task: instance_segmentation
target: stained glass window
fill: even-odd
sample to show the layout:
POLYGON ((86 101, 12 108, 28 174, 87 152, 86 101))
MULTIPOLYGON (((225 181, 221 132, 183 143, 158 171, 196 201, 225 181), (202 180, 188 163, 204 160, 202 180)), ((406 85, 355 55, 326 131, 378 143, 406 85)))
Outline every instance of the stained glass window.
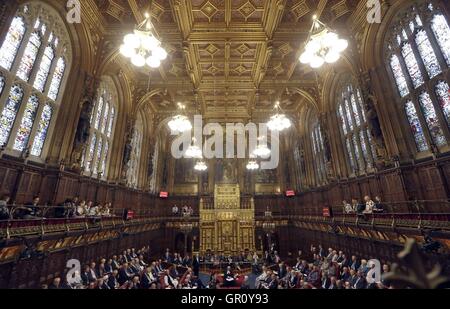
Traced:
POLYGON ((105 153, 105 157, 102 161, 101 168, 100 172, 103 174, 105 172, 106 168, 106 162, 108 158, 109 150, 109 142, 107 141, 106 140, 104 152, 105 153))
POLYGON ((97 93, 97 97, 90 120, 91 122, 91 128, 90 132, 91 138, 91 142, 90 146, 83 155, 85 159, 83 163, 85 170, 95 176, 101 175, 105 178, 107 176, 108 168, 108 161, 111 144, 111 138, 113 134, 113 120, 115 116, 115 112, 114 103, 117 96, 114 84, 109 77, 102 81, 97 93))
POLYGON ((96 143, 96 136, 94 135, 91 140, 91 143, 88 150, 89 151, 86 162, 86 171, 90 171, 92 163, 93 161, 95 166, 95 164, 94 155, 96 143))
POLYGON ((357 89, 356 94, 357 92, 357 99, 359 103, 361 114, 364 124, 367 120, 366 121, 365 109, 363 104, 364 100, 363 102, 361 94, 360 89, 357 89))
POLYGON ((41 35, 37 32, 32 33, 29 41, 25 49, 17 74, 18 77, 25 81, 28 81, 32 70, 33 69, 38 52, 41 45, 41 35))
POLYGON ((419 97, 420 104, 426 121, 430 132, 434 141, 437 146, 442 146, 447 144, 446 139, 443 132, 439 122, 437 118, 436 112, 429 94, 427 92, 423 92, 419 97))
POLYGON ((418 152, 422 152, 430 150, 429 144, 435 144, 438 148, 448 145, 447 135, 449 134, 450 106, 447 82, 441 80, 436 83, 436 79, 447 77, 449 69, 442 60, 441 54, 449 66, 450 64, 450 29, 446 18, 437 6, 429 4, 427 13, 418 3, 414 3, 401 12, 397 12, 401 19, 397 19, 397 24, 390 27, 393 31, 388 41, 396 40, 398 36, 405 36, 402 30, 398 30, 404 25, 409 25, 409 30, 399 47, 389 48, 387 42, 385 47, 390 54, 389 61, 401 98, 401 103, 404 108, 418 152), (416 91, 410 91, 406 79, 408 75, 416 91), (436 96, 429 94, 434 89, 436 96), (402 70, 403 62, 407 70, 402 70), (430 78, 424 78, 425 73, 430 78))
POLYGON ((427 151, 429 148, 426 141, 422 127, 422 126, 418 117, 416 109, 414 105, 411 101, 408 101, 405 105, 405 109, 410 126, 412 132, 414 137, 417 148, 419 152, 427 151))
POLYGON ((401 66, 399 59, 397 55, 393 55, 390 62, 391 68, 393 72, 397 87, 401 97, 405 97, 409 94, 409 90, 406 79, 401 66))
POLYGON ((17 54, 19 48, 22 42, 26 29, 24 21, 22 17, 15 17, 12 22, 5 39, 0 49, 0 65, 7 70, 10 70, 17 54))
POLYGON ((23 90, 19 85, 14 85, 11 89, 10 93, 3 110, 0 119, 0 147, 5 146, 8 142, 9 137, 17 115, 17 112, 19 108, 23 98, 23 90))
POLYGON ((450 91, 449 86, 446 82, 442 81, 439 81, 436 86, 436 92, 439 102, 439 104, 445 117, 447 121, 447 125, 450 126, 450 91))
POLYGON ((415 88, 417 88, 423 84, 424 80, 418 64, 410 44, 409 43, 405 43, 402 48, 402 54, 412 82, 415 88))
POLYGON ((103 140, 99 139, 97 149, 97 151, 94 163, 94 174, 98 174, 98 171, 101 165, 101 158, 103 146, 102 141, 103 140))
POLYGON ((349 158, 351 169, 353 171, 357 170, 356 169, 356 167, 352 151, 352 148, 349 137, 348 139, 347 137, 346 141, 346 145, 347 151, 349 158))
POLYGON ((0 76, 0 96, 3 92, 3 89, 5 84, 5 80, 3 76, 1 74, 0 76))
POLYGON ((364 159, 365 158, 369 157, 369 152, 367 148, 365 137, 365 132, 361 130, 360 133, 361 148, 363 155, 364 159))
POLYGON ((345 136, 347 133, 347 127, 345 121, 342 105, 339 105, 339 116, 338 114, 340 121, 340 123, 342 127, 344 134, 345 136))
POLYGON ((356 126, 360 126, 361 123, 359 115, 358 108, 355 98, 354 94, 351 94, 351 99, 353 115, 356 123, 356 126))
POLYGON ((33 125, 36 115, 39 104, 38 98, 34 95, 29 98, 29 99, 25 108, 24 115, 21 124, 17 133, 13 148, 15 150, 19 151, 23 151, 27 147, 33 125))
POLYGON ((53 113, 58 109, 55 101, 61 89, 61 82, 65 73, 66 66, 71 60, 71 46, 65 22, 57 12, 49 6, 43 6, 37 1, 19 7, 16 15, 12 20, 8 30, 0 48, 0 102, 6 102, 5 106, 1 106, 0 143, 4 146, 8 147, 11 154, 18 156, 30 146, 30 154, 34 157, 42 157, 46 155, 43 151, 50 130, 53 113), (5 81, 21 79, 20 84, 10 84, 5 81))
POLYGON ((442 52, 446 60, 448 65, 450 66, 450 28, 445 17, 441 14, 436 14, 433 18, 431 23, 431 27, 442 52))
POLYGON ((106 102, 105 109, 103 116, 102 125, 102 130, 101 128, 102 133, 105 133, 106 128, 108 123, 109 109, 109 104, 107 103, 106 102))
POLYGON ((352 113, 351 110, 348 98, 346 98, 344 99, 346 112, 347 118, 347 120, 350 132, 351 130, 352 132, 354 128, 353 121, 351 114, 352 113))
POLYGON ((100 122, 103 109, 104 101, 103 95, 101 96, 100 96, 99 100, 98 100, 96 120, 95 121, 95 129, 99 129, 99 124, 100 122))
POLYGON ((45 86, 54 57, 54 50, 52 46, 47 46, 44 52, 43 58, 42 59, 40 63, 40 65, 34 84, 34 88, 42 92, 44 91, 45 86))
POLYGON ((419 30, 416 35, 416 42, 421 57, 423 61, 428 74, 430 78, 433 78, 442 72, 438 60, 429 40, 425 30, 419 30))
POLYGON ((338 115, 342 128, 343 139, 344 147, 348 153, 350 169, 353 173, 362 172, 368 172, 368 169, 372 168, 373 156, 374 154, 372 145, 369 146, 366 134, 368 126, 365 113, 364 105, 359 87, 354 87, 351 83, 346 86, 341 88, 341 94, 339 97, 338 115), (348 126, 345 125, 347 122, 348 126))
POLYGON ((109 122, 107 136, 110 137, 111 137, 113 125, 115 118, 115 110, 113 106, 111 110, 110 120, 109 122))
POLYGON ((53 100, 55 101, 58 95, 60 89, 61 83, 65 70, 65 61, 62 57, 58 59, 58 60, 52 79, 48 93, 48 97, 53 100))
POLYGON ((324 149, 323 139, 321 130, 321 126, 318 122, 313 128, 311 135, 311 141, 313 148, 314 155, 317 174, 318 183, 322 184, 326 183, 327 179, 326 168, 325 163, 326 165, 326 159, 324 149))
POLYGON ((43 109, 40 121, 39 120, 39 125, 31 150, 31 155, 36 156, 40 156, 46 139, 52 116, 52 108, 50 104, 46 104, 43 109))

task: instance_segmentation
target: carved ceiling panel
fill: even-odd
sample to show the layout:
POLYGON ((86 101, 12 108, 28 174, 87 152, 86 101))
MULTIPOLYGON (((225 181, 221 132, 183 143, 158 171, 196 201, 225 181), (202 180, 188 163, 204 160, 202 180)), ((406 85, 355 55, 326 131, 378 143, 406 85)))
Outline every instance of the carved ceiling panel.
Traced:
MULTIPOLYGON (((98 11, 108 43, 115 42, 118 48, 124 35, 132 30, 135 24, 143 20, 144 13, 150 10, 156 28, 169 55, 160 68, 149 73, 146 69, 139 70, 133 67, 124 59, 114 62, 130 68, 124 72, 132 72, 128 79, 134 83, 133 89, 143 96, 154 89, 163 89, 164 93, 153 96, 150 103, 154 112, 167 113, 176 109, 176 102, 184 102, 190 109, 199 111, 210 117, 251 117, 256 114, 269 112, 276 101, 280 101, 283 108, 290 111, 299 111, 301 106, 308 103, 308 98, 318 99, 318 88, 317 79, 321 72, 314 72, 307 66, 300 64, 298 60, 312 23, 312 16, 317 13, 324 22, 339 30, 345 29, 346 23, 357 6, 359 1, 355 0, 153 0, 87 0, 85 4, 98 11)), ((118 53, 117 58, 123 57, 118 53)))

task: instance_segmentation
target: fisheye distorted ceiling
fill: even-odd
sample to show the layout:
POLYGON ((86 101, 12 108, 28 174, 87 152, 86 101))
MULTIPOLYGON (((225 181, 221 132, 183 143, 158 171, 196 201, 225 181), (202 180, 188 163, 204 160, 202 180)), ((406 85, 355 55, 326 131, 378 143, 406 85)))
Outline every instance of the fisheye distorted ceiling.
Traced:
MULTIPOLYGON (((85 4, 97 15, 104 30, 104 35, 112 50, 117 50, 125 33, 144 19, 144 13, 151 10, 154 24, 170 57, 158 69, 151 72, 129 66, 133 88, 138 100, 145 95, 148 89, 159 88, 164 90, 152 97, 151 102, 155 112, 166 113, 176 109, 176 102, 183 102, 191 110, 196 110, 210 118, 248 118, 271 110, 278 99, 283 109, 292 112, 297 112, 303 105, 319 100, 319 91, 317 74, 309 66, 300 64, 298 60, 312 23, 312 17, 315 13, 325 22, 338 29, 345 29, 345 23, 358 6, 359 0, 153 0, 87 0, 85 4)), ((127 66, 126 60, 118 52, 113 60, 127 66)))

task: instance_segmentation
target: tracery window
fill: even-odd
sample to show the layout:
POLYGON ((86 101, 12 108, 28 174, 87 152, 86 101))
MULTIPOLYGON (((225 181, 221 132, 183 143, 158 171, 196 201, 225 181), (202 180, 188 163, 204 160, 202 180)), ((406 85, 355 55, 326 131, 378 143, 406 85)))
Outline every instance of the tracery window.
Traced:
POLYGON ((82 159, 82 164, 86 174, 95 177, 106 179, 109 165, 109 162, 116 115, 117 93, 115 86, 111 78, 105 77, 101 82, 97 93, 91 117, 91 125, 89 141, 82 159))
POLYGON ((352 82, 348 81, 348 77, 344 77, 338 92, 337 105, 337 115, 340 122, 341 132, 343 140, 343 146, 347 153, 348 163, 352 174, 363 174, 371 171, 373 166, 375 150, 369 130, 360 89, 354 86, 352 82))
POLYGON ((139 183, 139 171, 141 155, 141 150, 143 138, 143 123, 141 115, 137 118, 133 133, 131 144, 131 150, 130 161, 128 162, 127 177, 127 182, 128 186, 133 188, 137 188, 139 183))
POLYGON ((320 124, 317 122, 313 127, 311 134, 311 140, 313 151, 314 160, 316 168, 316 175, 318 180, 318 184, 326 184, 327 180, 326 164, 326 160, 324 146, 322 131, 320 124))
POLYGON ((69 37, 63 20, 53 8, 40 2, 31 2, 19 8, 9 27, 5 38, 0 44, 0 146, 11 155, 19 156, 24 152, 36 158, 44 157, 46 153, 46 142, 52 129, 53 121, 57 112, 61 98, 60 93, 63 87, 67 75, 66 64, 71 62, 71 47, 69 37))
POLYGON ((386 42, 386 54, 390 71, 397 87, 398 95, 410 127, 412 137, 417 153, 425 152, 437 148, 441 150, 448 148, 450 137, 449 125, 450 121, 450 103, 448 89, 448 76, 450 61, 450 30, 448 18, 436 5, 426 0, 419 4, 413 4, 400 13, 391 27, 392 31, 386 42))

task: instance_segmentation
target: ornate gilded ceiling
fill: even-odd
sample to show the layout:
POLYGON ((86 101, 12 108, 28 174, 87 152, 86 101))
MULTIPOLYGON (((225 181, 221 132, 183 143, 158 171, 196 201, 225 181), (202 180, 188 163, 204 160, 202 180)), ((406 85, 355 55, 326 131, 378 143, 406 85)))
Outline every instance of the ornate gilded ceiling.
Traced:
POLYGON ((306 104, 315 104, 319 97, 318 75, 308 67, 299 63, 298 59, 311 26, 313 14, 318 14, 323 21, 344 32, 347 20, 357 8, 360 1, 354 0, 154 0, 151 11, 155 25, 169 54, 168 58, 158 70, 150 72, 133 68, 117 51, 123 35, 131 30, 136 23, 143 20, 143 13, 149 9, 150 0, 86 0, 85 5, 98 16, 105 40, 116 55, 110 59, 122 67, 133 85, 134 100, 138 101, 151 89, 163 89, 148 102, 156 112, 166 113, 174 110, 178 101, 186 103, 191 110, 196 109, 211 118, 244 118, 257 117, 259 113, 264 114, 271 110, 275 101, 280 100, 285 110, 296 112, 306 104))

